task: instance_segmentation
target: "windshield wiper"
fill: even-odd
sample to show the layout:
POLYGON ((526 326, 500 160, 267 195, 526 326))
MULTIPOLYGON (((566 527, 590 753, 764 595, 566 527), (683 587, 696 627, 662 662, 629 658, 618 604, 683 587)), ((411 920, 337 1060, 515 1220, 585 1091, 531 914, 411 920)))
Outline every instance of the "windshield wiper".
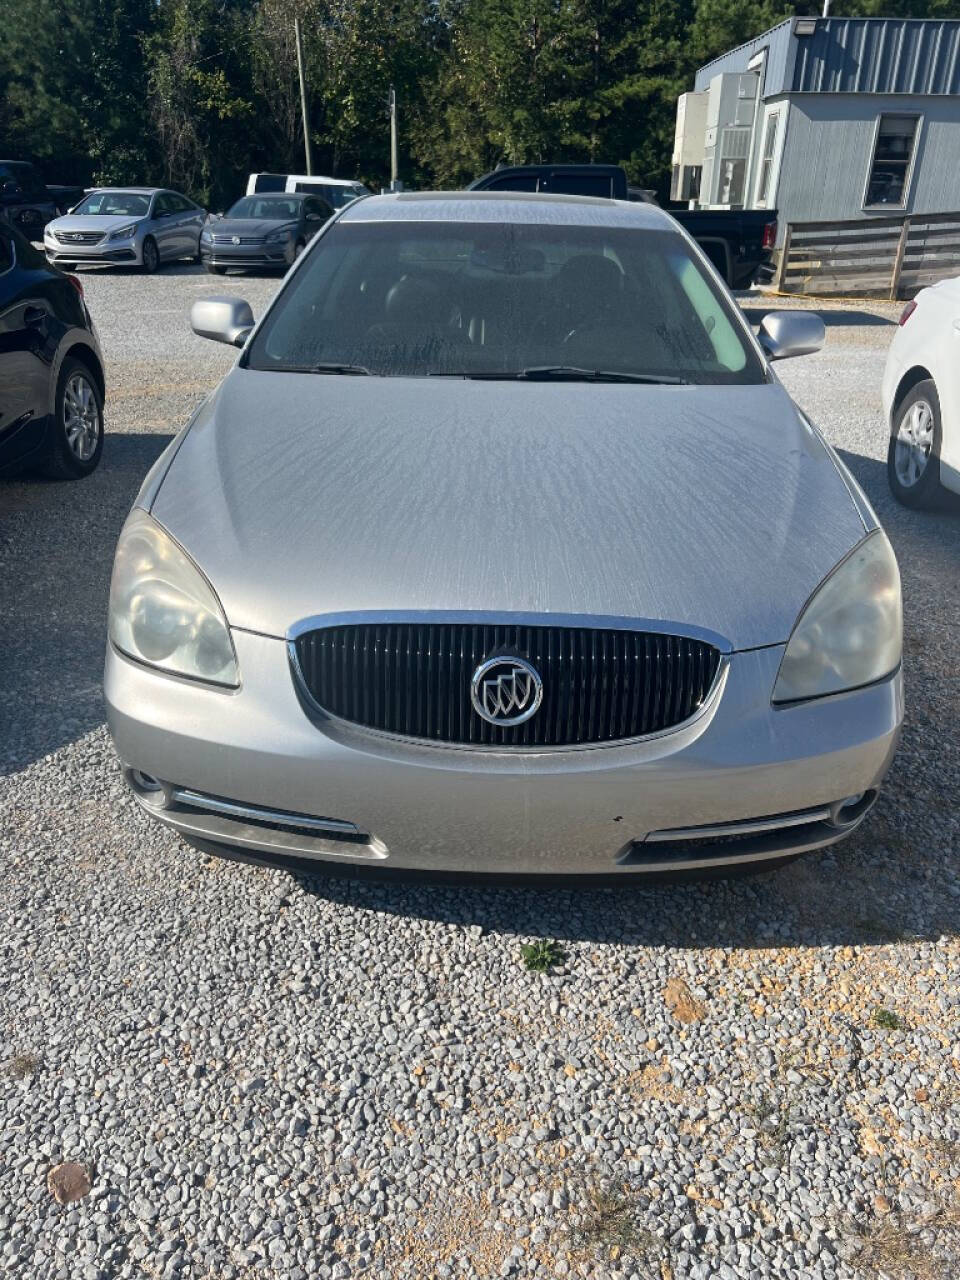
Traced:
POLYGON ((333 362, 322 362, 310 365, 282 364, 271 364, 258 371, 329 374, 337 374, 361 376, 361 375, 370 376, 370 371, 365 366, 333 362))
POLYGON ((530 366, 517 371, 497 371, 489 370, 464 372, 462 376, 469 379, 484 380, 554 380, 675 385, 687 385, 686 380, 675 376, 646 374, 558 365, 554 366, 530 366))
POLYGON ((368 368, 360 365, 332 362, 319 362, 308 367, 305 371, 318 374, 323 373, 364 376, 369 376, 370 372, 368 368))
POLYGON ((675 385, 685 385, 685 380, 677 376, 648 374, 559 365, 555 366, 529 366, 521 370, 516 376, 523 379, 538 380, 570 380, 600 382, 618 382, 675 385))

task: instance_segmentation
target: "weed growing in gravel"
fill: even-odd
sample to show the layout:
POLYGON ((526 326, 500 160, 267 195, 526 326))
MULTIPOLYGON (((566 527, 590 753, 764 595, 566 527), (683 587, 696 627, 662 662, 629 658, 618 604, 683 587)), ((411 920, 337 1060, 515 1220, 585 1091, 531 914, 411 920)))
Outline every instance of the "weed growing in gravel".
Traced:
POLYGON ((899 1030, 903 1029, 905 1025, 902 1019, 894 1012, 879 1006, 874 1009, 872 1016, 873 1025, 885 1030, 899 1030))
POLYGON ((565 958, 565 954, 559 943, 553 940, 543 939, 527 944, 521 944, 521 954, 524 966, 528 971, 541 972, 546 972, 553 967, 562 963, 565 958))
POLYGON ((953 1280, 953 1272, 948 1264, 933 1252, 934 1243, 949 1252, 960 1244, 960 1207, 951 1206, 920 1218, 911 1219, 896 1213, 863 1227, 853 1226, 851 1234, 855 1249, 851 1262, 864 1276, 883 1275, 895 1280, 953 1280))
POLYGON ((747 1103, 745 1107, 759 1133, 761 1142, 764 1146, 774 1153, 779 1162, 784 1160, 788 1151, 791 1138, 791 1128, 794 1116, 794 1100, 790 1090, 781 1094, 764 1089, 756 1103, 747 1103))
POLYGON ((635 1209, 623 1191, 613 1186, 587 1186, 583 1193, 585 1204, 581 1210, 579 1223, 573 1232, 576 1245, 582 1250, 594 1251, 600 1249, 609 1257, 617 1258, 624 1254, 636 1257, 648 1256, 659 1251, 660 1242, 653 1233, 639 1226, 635 1217, 635 1209))
POLYGON ((6 1069, 8 1075, 15 1079, 22 1080, 35 1074, 40 1064, 40 1056, 30 1052, 15 1055, 7 1064, 6 1069))

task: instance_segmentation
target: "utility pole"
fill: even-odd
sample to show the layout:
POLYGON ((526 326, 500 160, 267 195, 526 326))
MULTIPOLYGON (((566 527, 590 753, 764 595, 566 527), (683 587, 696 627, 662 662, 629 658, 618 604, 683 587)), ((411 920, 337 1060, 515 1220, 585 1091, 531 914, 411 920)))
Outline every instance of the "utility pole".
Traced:
POLYGON ((829 16, 831 0, 823 0, 822 17, 826 18, 829 16))
POLYGON ((309 120, 302 43, 301 23, 297 16, 294 21, 296 50, 302 113, 304 137, 306 168, 307 175, 312 175, 313 171, 311 138, 310 137, 309 120))
POLYGON ((396 96, 395 89, 391 85, 388 100, 390 120, 391 179, 391 190, 396 190, 398 181, 398 129, 396 96))

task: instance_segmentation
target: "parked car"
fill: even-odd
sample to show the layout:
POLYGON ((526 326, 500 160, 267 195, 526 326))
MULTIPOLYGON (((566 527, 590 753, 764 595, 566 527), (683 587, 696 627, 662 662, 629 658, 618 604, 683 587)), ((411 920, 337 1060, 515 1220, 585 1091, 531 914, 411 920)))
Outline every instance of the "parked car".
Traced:
POLYGON ((0 220, 6 220, 29 239, 38 239, 45 225, 84 197, 84 189, 79 187, 45 185, 34 165, 25 161, 0 160, 0 220))
POLYGON ((315 194, 326 200, 336 209, 344 207, 356 199, 371 194, 369 189, 362 182, 334 178, 320 175, 254 173, 249 175, 246 194, 251 194, 278 192, 315 194))
POLYGON ((960 494, 960 290, 960 276, 924 289, 904 308, 887 357, 882 384, 883 408, 889 431, 888 478, 891 491, 900 502, 911 507, 935 506, 945 490, 960 494))
POLYGON ((200 260, 200 234, 206 219, 206 211, 186 197, 170 190, 141 187, 125 188, 98 188, 89 192, 70 214, 49 223, 44 232, 44 245, 48 260, 62 267, 93 264, 135 265, 150 273, 155 272, 162 263, 181 259, 200 260))
POLYGON ((50 266, 25 237, 0 220, 0 474, 37 466, 60 480, 88 476, 99 463, 103 445, 104 365, 96 331, 86 306, 80 281, 50 266))
POLYGON ((203 229, 200 239, 201 257, 209 272, 222 275, 228 267, 286 269, 302 251, 309 240, 333 214, 334 210, 324 198, 299 193, 287 194, 244 195, 221 219, 211 219, 203 229))
MULTIPOLYGON (((668 212, 695 240, 729 286, 735 289, 746 289, 761 275, 768 270, 777 235, 777 216, 775 211, 757 210, 694 210, 672 206, 668 212)), ((629 187, 624 169, 615 165, 558 164, 546 165, 503 166, 475 180, 469 190, 522 191, 580 195, 655 203, 655 193, 647 189, 629 187)))
POLYGON ((208 847, 269 861, 333 862, 437 871, 615 875, 762 864, 830 844, 854 830, 873 803, 897 743, 902 714, 900 585, 894 553, 864 495, 778 381, 770 361, 818 349, 825 336, 821 319, 799 311, 765 316, 758 341, 733 301, 666 213, 644 204, 458 193, 375 196, 347 207, 311 242, 259 322, 235 295, 194 302, 195 332, 243 348, 236 365, 150 474, 120 536, 112 581, 105 689, 110 727, 133 794, 152 816, 208 847))

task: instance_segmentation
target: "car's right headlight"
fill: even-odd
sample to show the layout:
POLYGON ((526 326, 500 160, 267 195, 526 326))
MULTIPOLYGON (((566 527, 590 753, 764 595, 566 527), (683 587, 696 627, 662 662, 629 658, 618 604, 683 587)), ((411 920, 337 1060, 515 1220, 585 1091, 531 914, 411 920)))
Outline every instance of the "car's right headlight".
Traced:
POLYGON ((231 688, 239 684, 239 670, 228 626, 217 596, 200 570, 163 528, 143 510, 135 510, 124 525, 117 547, 110 590, 109 636, 116 648, 128 656, 167 672, 231 688))
POLYGON ((793 702, 860 687, 889 676, 900 664, 902 649, 902 612, 899 570, 891 545, 880 528, 866 537, 829 575, 806 604, 787 643, 773 693, 774 703, 793 702))
POLYGON ((213 234, 210 230, 206 228, 202 230, 200 240, 208 243, 213 241, 213 234))

